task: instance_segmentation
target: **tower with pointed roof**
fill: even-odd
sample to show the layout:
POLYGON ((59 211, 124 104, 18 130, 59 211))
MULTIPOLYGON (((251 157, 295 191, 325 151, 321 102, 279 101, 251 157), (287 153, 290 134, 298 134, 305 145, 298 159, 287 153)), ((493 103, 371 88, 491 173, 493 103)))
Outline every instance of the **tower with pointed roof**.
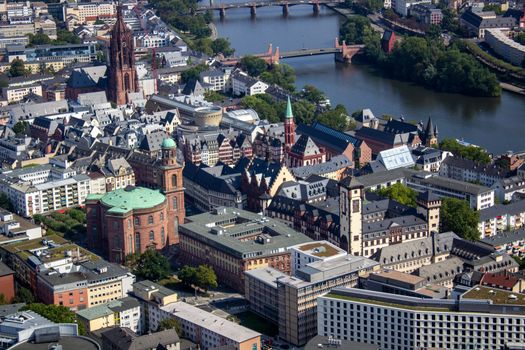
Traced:
POLYGON ((431 118, 429 116, 427 123, 424 133, 424 140, 425 146, 430 147, 438 144, 437 133, 437 126, 434 126, 434 125, 431 118))
POLYGON ((135 67, 134 48, 132 32, 125 23, 122 12, 122 6, 120 3, 117 8, 117 20, 111 32, 109 55, 108 92, 108 99, 118 105, 123 105, 127 102, 127 92, 138 92, 138 82, 137 73, 135 67))
POLYGON ((291 148, 295 143, 295 124, 292 109, 291 101, 289 96, 288 95, 287 103, 285 119, 284 123, 285 135, 285 148, 288 152, 291 148))

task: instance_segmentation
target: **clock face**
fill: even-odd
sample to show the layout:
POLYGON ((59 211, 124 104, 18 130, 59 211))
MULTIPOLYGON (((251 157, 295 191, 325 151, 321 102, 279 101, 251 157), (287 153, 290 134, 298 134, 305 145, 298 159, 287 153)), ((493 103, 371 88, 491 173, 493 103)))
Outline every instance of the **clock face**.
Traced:
POLYGON ((122 47, 126 47, 127 45, 126 41, 125 43, 124 41, 122 44, 122 47))

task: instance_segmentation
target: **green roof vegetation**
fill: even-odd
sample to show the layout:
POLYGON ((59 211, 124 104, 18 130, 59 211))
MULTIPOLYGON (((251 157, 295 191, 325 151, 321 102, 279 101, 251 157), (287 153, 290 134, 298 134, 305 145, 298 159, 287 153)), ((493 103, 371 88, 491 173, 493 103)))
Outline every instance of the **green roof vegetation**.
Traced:
POLYGON ((493 304, 508 305, 525 305, 525 295, 520 293, 513 293, 509 291, 502 290, 502 289, 479 286, 472 289, 463 295, 463 299, 484 299, 491 300, 493 304), (510 296, 513 295, 513 297, 510 296))
POLYGON ((330 293, 326 295, 326 297, 344 300, 366 303, 367 304, 371 304, 409 310, 429 311, 442 312, 446 312, 451 311, 447 308, 417 306, 405 305, 374 300, 370 299, 366 299, 338 294, 330 293))
POLYGON ((320 257, 329 257, 335 255, 339 253, 339 251, 332 246, 328 244, 318 243, 320 242, 313 242, 315 243, 301 245, 299 249, 302 251, 308 251, 317 248, 324 248, 319 250, 318 252, 312 252, 312 256, 313 255, 320 257))
POLYGON ((141 187, 128 187, 124 189, 119 189, 108 193, 103 196, 100 199, 103 204, 113 208, 108 212, 113 213, 125 213, 132 210, 141 209, 147 209, 161 204, 165 202, 165 196, 160 191, 141 187))

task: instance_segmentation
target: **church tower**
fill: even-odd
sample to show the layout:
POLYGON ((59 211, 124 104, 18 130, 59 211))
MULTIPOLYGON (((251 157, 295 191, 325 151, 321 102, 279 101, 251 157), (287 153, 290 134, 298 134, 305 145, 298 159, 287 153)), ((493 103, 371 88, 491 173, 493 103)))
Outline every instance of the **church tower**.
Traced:
POLYGON ((125 24, 122 12, 122 6, 119 4, 117 8, 117 20, 111 32, 109 56, 108 93, 109 100, 119 105, 125 105, 127 101, 127 92, 138 92, 138 80, 135 67, 134 48, 132 32, 125 24))
POLYGON ((162 143, 161 148, 162 155, 161 164, 159 168, 161 175, 161 189, 168 201, 168 220, 170 220, 170 224, 168 227, 168 246, 179 243, 178 228, 179 224, 184 223, 185 215, 183 177, 182 173, 183 167, 179 165, 176 158, 177 148, 174 140, 170 138, 165 138, 162 143))
POLYGON ((364 187, 354 176, 349 176, 341 181, 339 184, 340 198, 340 246, 351 254, 358 256, 359 255, 363 255, 362 249, 363 219, 362 215, 364 196, 364 187))
POLYGON ((292 109, 290 98, 288 96, 286 111, 284 126, 285 132, 285 151, 287 151, 291 149, 291 148, 295 143, 295 124, 292 109))
POLYGON ((424 132, 425 146, 430 147, 438 144, 438 140, 437 136, 438 136, 437 126, 434 126, 434 125, 431 118, 429 116, 426 127, 424 132))

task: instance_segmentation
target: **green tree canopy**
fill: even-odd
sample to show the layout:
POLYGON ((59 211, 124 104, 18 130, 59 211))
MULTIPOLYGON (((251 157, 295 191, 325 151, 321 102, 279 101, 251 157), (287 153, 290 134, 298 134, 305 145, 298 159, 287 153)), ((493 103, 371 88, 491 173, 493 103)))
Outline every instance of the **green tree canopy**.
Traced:
POLYGON ((52 42, 48 35, 42 33, 39 33, 35 34, 28 34, 29 40, 29 44, 30 46, 39 45, 49 44, 52 42))
POLYGON ((377 193, 383 197, 387 197, 407 206, 416 207, 417 192, 410 188, 400 183, 396 183, 388 187, 380 189, 377 193))
POLYGON ((280 122, 284 117, 285 107, 284 103, 278 103, 270 96, 266 94, 259 94, 252 96, 247 96, 243 98, 241 103, 244 108, 250 108, 256 111, 260 117, 266 119, 272 123, 280 122))
POLYGON ((202 289, 206 291, 211 288, 216 288, 218 284, 216 275, 214 271, 210 266, 206 265, 201 265, 196 268, 185 265, 179 272, 178 277, 182 282, 182 283, 190 287, 202 289))
POLYGON ((29 73, 27 69, 25 67, 24 61, 18 58, 15 58, 11 63, 10 67, 9 72, 12 77, 24 76, 28 74, 29 73))
POLYGON ((168 318, 170 319, 165 319, 159 322, 158 328, 157 331, 162 331, 171 329, 175 329, 176 332, 181 338, 183 330, 182 327, 180 323, 177 319, 173 318, 168 318))
POLYGON ((280 64, 271 66, 271 68, 264 72, 260 74, 260 79, 265 82, 269 84, 275 84, 291 92, 293 92, 295 88, 295 73, 292 67, 286 64, 280 64))
POLYGON ((374 31, 372 27, 368 18, 360 16, 353 16, 348 18, 345 23, 341 26, 340 31, 341 40, 345 40, 346 44, 364 44, 367 38, 374 35, 374 31))
POLYGON ((473 146, 467 146, 461 145, 458 141, 454 139, 447 138, 440 141, 439 147, 441 150, 448 151, 459 157, 472 160, 480 163, 487 164, 491 162, 491 158, 489 154, 483 149, 479 147, 473 146))
POLYGON ((32 292, 28 289, 24 287, 19 286, 16 291, 16 294, 13 303, 23 303, 30 304, 35 302, 35 298, 32 292))
POLYGON ((78 322, 76 314, 68 308, 64 306, 52 304, 48 305, 40 303, 33 303, 27 305, 22 308, 22 310, 30 310, 42 316, 55 323, 74 323, 78 324, 79 333, 83 335, 86 333, 82 323, 78 322))
POLYGON ((208 69, 208 66, 204 64, 200 64, 198 65, 193 67, 183 72, 182 71, 181 78, 182 82, 187 83, 193 80, 194 79, 198 80, 200 74, 208 69))
POLYGON ((211 50, 212 48, 214 54, 222 54, 226 57, 232 56, 235 50, 231 47, 231 44, 229 40, 225 38, 218 38, 212 42, 211 45, 211 50))
POLYGON ((240 60, 239 65, 240 63, 240 68, 245 71, 250 75, 254 77, 257 77, 267 70, 268 66, 266 62, 262 59, 254 56, 245 56, 240 60))
POLYGON ((443 198, 440 211, 441 231, 452 231, 454 232, 463 238, 471 240, 477 240, 480 238, 480 234, 478 230, 479 214, 478 212, 471 209, 469 204, 467 201, 454 198, 443 198))
POLYGON ((349 129, 349 117, 348 113, 346 109, 343 105, 339 104, 334 108, 326 111, 316 117, 316 120, 323 124, 331 127, 337 130, 341 131, 345 131, 349 129))
POLYGON ((18 121, 13 127, 13 131, 17 134, 27 133, 26 132, 29 124, 25 121, 18 121))
POLYGON ((135 272, 136 274, 145 279, 156 281, 169 277, 171 273, 171 270, 169 262, 160 252, 154 249, 149 249, 140 255, 140 256, 136 265, 135 272))
POLYGON ((317 104, 321 102, 326 99, 326 98, 323 92, 312 85, 305 85, 302 90, 300 94, 300 96, 310 102, 317 104))
POLYGON ((7 194, 2 192, 1 194, 0 192, 0 208, 2 208, 11 211, 11 212, 14 211, 14 208, 12 203, 7 195, 7 194))

